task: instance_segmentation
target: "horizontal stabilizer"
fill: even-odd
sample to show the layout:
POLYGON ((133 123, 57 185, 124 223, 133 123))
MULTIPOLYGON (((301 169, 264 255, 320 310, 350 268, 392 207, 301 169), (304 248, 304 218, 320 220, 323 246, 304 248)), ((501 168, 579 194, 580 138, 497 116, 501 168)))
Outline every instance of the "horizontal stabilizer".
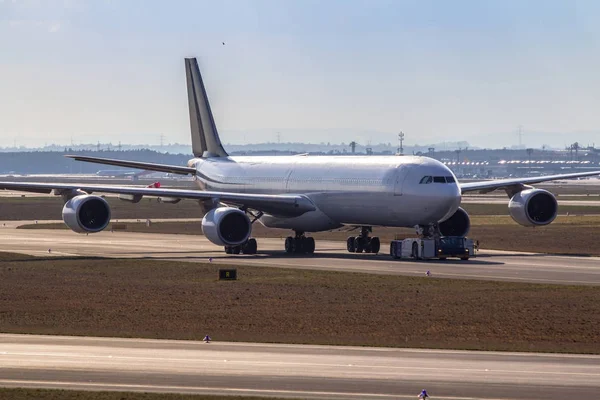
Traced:
POLYGON ((169 173, 185 175, 191 174, 192 175, 196 175, 196 169, 190 167, 176 166, 161 164, 132 161, 85 156, 71 155, 64 155, 66 157, 81 161, 123 167, 141 169, 145 170, 169 173))

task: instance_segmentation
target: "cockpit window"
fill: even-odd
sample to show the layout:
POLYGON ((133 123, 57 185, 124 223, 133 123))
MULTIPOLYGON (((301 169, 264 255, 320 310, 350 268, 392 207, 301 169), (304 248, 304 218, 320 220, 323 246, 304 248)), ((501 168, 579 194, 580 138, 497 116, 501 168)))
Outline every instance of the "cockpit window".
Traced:
POLYGON ((445 177, 441 176, 431 177, 433 176, 425 176, 420 180, 420 184, 429 184, 433 182, 436 183, 454 183, 455 181, 454 177, 450 176, 445 177))

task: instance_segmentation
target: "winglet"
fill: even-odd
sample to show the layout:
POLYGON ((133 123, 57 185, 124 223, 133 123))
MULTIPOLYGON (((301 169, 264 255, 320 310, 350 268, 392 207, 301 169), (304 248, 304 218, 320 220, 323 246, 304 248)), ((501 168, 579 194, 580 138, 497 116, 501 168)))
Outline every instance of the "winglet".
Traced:
POLYGON ((208 99, 196 58, 186 58, 185 61, 188 99, 193 153, 195 157, 226 157, 228 156, 221 143, 213 117, 208 99))

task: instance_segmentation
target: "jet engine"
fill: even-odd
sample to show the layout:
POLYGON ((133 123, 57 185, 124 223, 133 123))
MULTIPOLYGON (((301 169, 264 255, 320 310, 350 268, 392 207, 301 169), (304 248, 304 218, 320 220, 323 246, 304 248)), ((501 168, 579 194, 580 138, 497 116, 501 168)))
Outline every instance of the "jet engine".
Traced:
POLYGON ((90 195, 80 195, 74 197, 66 202, 63 208, 62 213, 63 220, 70 229, 77 233, 95 233, 101 231, 107 227, 110 221, 111 214, 109 204, 101 197, 90 195))
POLYGON ((444 221, 439 224, 439 229, 442 236, 466 236, 470 229, 470 219, 468 213, 463 209, 459 207, 455 213, 451 217, 444 221))
POLYGON ((541 226, 549 224, 554 220, 557 215, 558 209, 558 205, 555 196, 551 193, 542 189, 528 189, 520 192, 514 195, 509 202, 509 212, 514 221, 523 226, 541 226))
POLYGON ((202 220, 202 229, 206 238, 216 245, 225 246, 234 246, 243 244, 247 241, 251 233, 252 225, 247 215, 239 209, 230 207, 220 207, 211 210, 206 213, 202 220))

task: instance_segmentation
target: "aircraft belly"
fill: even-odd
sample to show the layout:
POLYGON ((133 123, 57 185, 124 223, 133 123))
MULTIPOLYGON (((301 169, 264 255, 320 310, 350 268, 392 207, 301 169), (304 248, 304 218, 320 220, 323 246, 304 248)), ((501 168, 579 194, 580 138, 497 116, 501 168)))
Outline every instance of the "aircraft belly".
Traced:
POLYGON ((328 216, 319 210, 315 211, 311 211, 297 217, 289 218, 276 217, 268 214, 263 215, 259 220, 264 226, 272 228, 290 229, 307 232, 315 232, 336 229, 343 225, 333 220, 328 216))
POLYGON ((317 196, 311 195, 311 199, 318 208, 332 219, 343 224, 354 225, 381 226, 413 226, 406 224, 412 222, 412 211, 404 206, 406 198, 395 196, 391 193, 362 193, 333 193, 321 194, 317 196))

